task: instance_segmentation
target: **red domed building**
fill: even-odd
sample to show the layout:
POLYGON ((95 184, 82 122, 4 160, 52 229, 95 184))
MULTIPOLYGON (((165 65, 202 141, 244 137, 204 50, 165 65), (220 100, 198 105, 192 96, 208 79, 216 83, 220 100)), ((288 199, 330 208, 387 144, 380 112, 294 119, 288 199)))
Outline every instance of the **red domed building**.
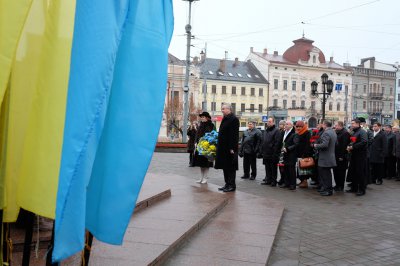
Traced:
POLYGON ((250 48, 250 53, 248 57, 256 66, 264 76, 270 82, 269 91, 269 107, 266 111, 266 115, 273 116, 278 120, 288 119, 293 121, 302 120, 309 122, 310 127, 314 127, 322 115, 321 101, 316 97, 311 97, 311 82, 316 80, 319 84, 318 91, 322 91, 321 84, 321 75, 325 72, 334 83, 334 89, 326 104, 326 118, 335 121, 339 120, 347 122, 351 117, 351 70, 335 62, 332 56, 327 62, 324 54, 321 49, 313 45, 314 41, 303 37, 293 41, 294 44, 290 47, 281 55, 276 51, 270 54, 266 48, 263 52, 257 52, 250 48))

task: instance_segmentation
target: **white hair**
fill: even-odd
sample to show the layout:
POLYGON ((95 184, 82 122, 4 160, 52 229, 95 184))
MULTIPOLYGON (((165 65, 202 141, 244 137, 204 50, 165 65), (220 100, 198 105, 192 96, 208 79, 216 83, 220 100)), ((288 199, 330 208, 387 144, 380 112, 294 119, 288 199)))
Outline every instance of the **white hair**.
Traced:
POLYGON ((232 107, 230 103, 224 103, 223 102, 222 107, 224 106, 232 111, 232 107))

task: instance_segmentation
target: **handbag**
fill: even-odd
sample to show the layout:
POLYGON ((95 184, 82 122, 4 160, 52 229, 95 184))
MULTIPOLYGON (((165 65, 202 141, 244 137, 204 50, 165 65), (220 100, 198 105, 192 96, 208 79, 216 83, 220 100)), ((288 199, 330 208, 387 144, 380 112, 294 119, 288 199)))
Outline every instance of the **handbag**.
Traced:
POLYGON ((315 162, 313 158, 314 157, 306 157, 308 158, 303 158, 299 160, 299 168, 304 169, 306 169, 311 168, 315 166, 315 162))

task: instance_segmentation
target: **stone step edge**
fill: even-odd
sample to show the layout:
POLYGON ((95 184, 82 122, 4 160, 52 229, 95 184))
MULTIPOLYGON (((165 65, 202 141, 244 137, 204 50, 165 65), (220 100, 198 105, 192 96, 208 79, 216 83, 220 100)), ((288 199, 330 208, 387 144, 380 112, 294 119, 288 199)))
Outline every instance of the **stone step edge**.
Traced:
MULTIPOLYGON (((148 208, 157 203, 170 197, 171 197, 171 189, 167 189, 150 197, 144 199, 138 202, 137 203, 135 207, 134 213, 133 215, 148 208)), ((51 239, 51 235, 39 239, 39 249, 47 249, 50 243, 51 239)), ((22 252, 23 250, 24 242, 14 242, 13 245, 13 252, 22 252)), ((36 232, 35 230, 33 237, 31 245, 32 250, 34 250, 36 246, 37 239, 36 238, 36 232)))
POLYGON ((175 241, 175 242, 170 245, 159 255, 151 262, 147 266, 156 266, 161 265, 178 249, 188 240, 198 232, 199 232, 204 225, 212 218, 224 208, 229 202, 229 198, 223 198, 220 203, 206 214, 195 224, 175 241))

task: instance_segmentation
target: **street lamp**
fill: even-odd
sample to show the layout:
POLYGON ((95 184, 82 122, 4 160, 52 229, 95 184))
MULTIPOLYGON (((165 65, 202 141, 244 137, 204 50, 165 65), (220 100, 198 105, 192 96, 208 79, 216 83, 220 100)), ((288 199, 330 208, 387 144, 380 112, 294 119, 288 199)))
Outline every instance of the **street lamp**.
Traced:
POLYGON ((185 27, 185 30, 187 34, 187 41, 186 62, 186 68, 184 86, 184 94, 183 115, 183 126, 182 130, 183 134, 182 139, 183 142, 187 142, 187 128, 188 118, 189 108, 188 104, 189 86, 189 82, 190 60, 190 51, 192 35, 191 32, 192 27, 191 26, 191 8, 192 2, 197 1, 199 0, 182 0, 189 2, 189 6, 188 23, 185 27))
POLYGON ((328 99, 333 90, 333 86, 334 84, 332 80, 328 80, 328 76, 325 72, 321 77, 323 91, 321 92, 317 92, 318 83, 315 81, 314 80, 311 84, 311 96, 319 97, 319 95, 322 95, 321 104, 322 102, 322 120, 325 120, 325 108, 327 97, 328 99))

